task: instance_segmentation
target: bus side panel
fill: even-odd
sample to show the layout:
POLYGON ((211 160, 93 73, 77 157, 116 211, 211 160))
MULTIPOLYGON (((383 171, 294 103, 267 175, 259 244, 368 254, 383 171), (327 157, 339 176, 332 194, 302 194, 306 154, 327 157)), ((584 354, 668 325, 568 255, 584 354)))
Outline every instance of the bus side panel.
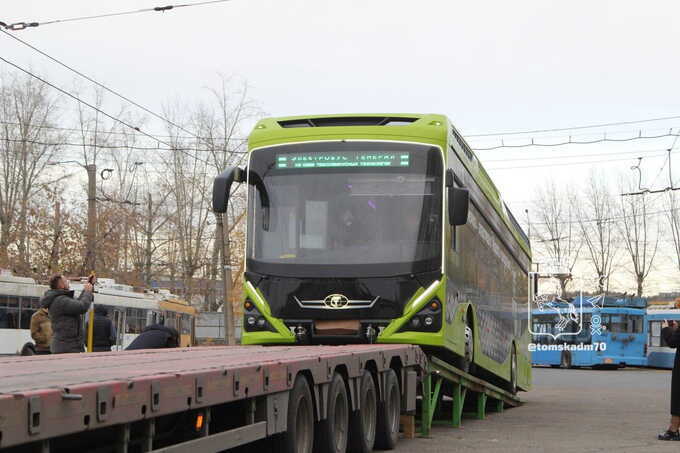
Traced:
MULTIPOLYGON (((454 171, 456 184, 469 189, 471 202, 466 226, 448 227, 446 243, 447 271, 449 282, 447 290, 447 304, 470 303, 474 312, 475 348, 475 362, 492 373, 505 379, 510 379, 510 354, 514 343, 516 348, 518 371, 518 383, 521 388, 529 388, 531 379, 530 360, 528 349, 529 336, 527 327, 528 317, 526 312, 527 290, 527 274, 530 261, 475 182, 460 161, 457 155, 449 149, 448 154, 448 167, 454 171)), ((447 319, 448 328, 447 335, 461 336, 462 315, 451 322, 447 319)), ((447 312, 457 310, 447 305, 447 312)))

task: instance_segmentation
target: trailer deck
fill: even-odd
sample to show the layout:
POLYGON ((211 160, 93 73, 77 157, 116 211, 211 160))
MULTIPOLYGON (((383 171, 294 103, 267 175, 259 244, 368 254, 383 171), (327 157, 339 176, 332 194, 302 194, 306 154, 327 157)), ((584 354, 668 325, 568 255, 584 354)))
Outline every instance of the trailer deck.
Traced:
MULTIPOLYGON (((102 442, 106 439, 114 444, 113 451, 127 451, 131 445, 137 451, 172 451, 172 441, 159 442, 157 420, 169 414, 190 414, 191 427, 195 426, 197 432, 185 435, 177 447, 188 448, 191 442, 195 451, 217 451, 239 445, 285 431, 287 398, 278 398, 292 389, 297 374, 305 372, 316 401, 324 401, 324 392, 336 372, 342 373, 347 382, 352 409, 357 408, 358 383, 363 369, 370 369, 378 377, 391 368, 401 370, 401 385, 415 403, 416 375, 427 369, 427 359, 419 347, 407 345, 380 345, 308 346, 268 346, 207 347, 25 357, 0 357, 0 448, 22 445, 22 451, 59 452, 68 448, 79 433, 86 443, 85 433, 90 432, 102 442), (247 402, 238 416, 247 422, 234 424, 218 422, 215 410, 237 401, 247 402), (210 408, 215 409, 211 419, 210 408)), ((316 419, 326 419, 325 404, 316 404, 316 419)))

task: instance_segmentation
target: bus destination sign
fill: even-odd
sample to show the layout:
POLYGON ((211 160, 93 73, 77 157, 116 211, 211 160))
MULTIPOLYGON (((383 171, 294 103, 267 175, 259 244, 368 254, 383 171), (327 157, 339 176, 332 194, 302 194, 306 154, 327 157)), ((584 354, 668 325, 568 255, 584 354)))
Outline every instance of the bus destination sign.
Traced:
POLYGON ((300 153, 280 154, 276 155, 276 169, 282 169, 326 168, 341 167, 408 167, 410 162, 410 154, 407 152, 343 152, 339 153, 300 153))

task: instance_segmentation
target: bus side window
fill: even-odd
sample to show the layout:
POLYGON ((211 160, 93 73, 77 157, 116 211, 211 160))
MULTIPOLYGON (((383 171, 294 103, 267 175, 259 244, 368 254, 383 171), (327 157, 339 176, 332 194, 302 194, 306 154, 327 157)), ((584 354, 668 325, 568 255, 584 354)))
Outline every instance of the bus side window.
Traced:
POLYGON ((628 315, 628 322, 627 329, 628 333, 638 333, 638 334, 643 332, 643 325, 642 316, 636 315, 628 315))
POLYGON ((21 329, 30 329, 30 323, 32 315, 39 309, 39 299, 34 297, 23 297, 21 300, 21 315, 20 319, 21 329))
POLYGON ((650 346, 661 346, 662 340, 660 336, 661 326, 661 322, 657 321, 650 321, 650 333, 649 331, 650 338, 650 346))
POLYGON ((658 325, 659 337, 659 345, 663 347, 669 347, 664 338, 660 333, 662 329, 661 330, 662 323, 661 321, 657 321, 656 324, 658 325))
POLYGON ((191 317, 187 314, 182 314, 181 317, 181 334, 184 335, 190 335, 191 333, 191 317))
POLYGON ((0 328, 7 328, 14 329, 19 328, 20 308, 19 298, 15 296, 0 296, 0 328))

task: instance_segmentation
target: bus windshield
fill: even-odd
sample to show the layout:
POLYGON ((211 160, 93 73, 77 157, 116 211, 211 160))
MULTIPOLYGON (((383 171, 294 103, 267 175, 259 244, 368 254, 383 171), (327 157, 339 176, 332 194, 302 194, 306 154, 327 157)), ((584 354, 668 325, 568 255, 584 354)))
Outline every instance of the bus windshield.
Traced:
POLYGON ((281 146, 257 150, 252 153, 249 168, 249 180, 263 181, 268 204, 268 220, 263 221, 262 190, 249 185, 248 248, 249 269, 269 274, 282 275, 295 271, 295 275, 332 272, 333 276, 381 276, 433 270, 440 268, 442 232, 442 186, 443 164, 440 151, 432 146, 381 142, 327 142, 281 146))

